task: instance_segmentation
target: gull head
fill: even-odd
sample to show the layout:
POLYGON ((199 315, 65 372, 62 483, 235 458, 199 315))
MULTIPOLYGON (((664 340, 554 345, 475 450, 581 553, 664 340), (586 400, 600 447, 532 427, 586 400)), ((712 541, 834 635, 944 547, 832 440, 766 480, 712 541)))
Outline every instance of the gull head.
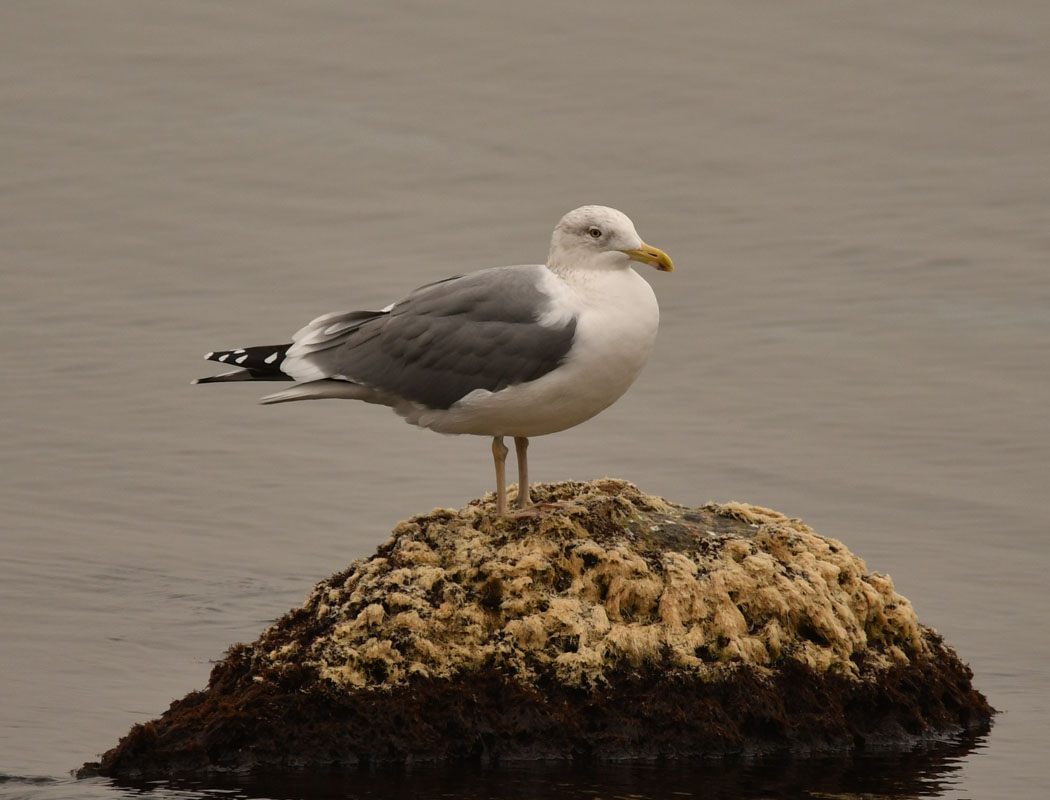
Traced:
POLYGON ((633 261, 647 264, 661 271, 671 272, 674 264, 665 252, 644 242, 637 232, 631 219, 618 210, 603 206, 590 205, 578 208, 566 214, 556 226, 552 236, 548 265, 551 269, 624 269, 633 261))

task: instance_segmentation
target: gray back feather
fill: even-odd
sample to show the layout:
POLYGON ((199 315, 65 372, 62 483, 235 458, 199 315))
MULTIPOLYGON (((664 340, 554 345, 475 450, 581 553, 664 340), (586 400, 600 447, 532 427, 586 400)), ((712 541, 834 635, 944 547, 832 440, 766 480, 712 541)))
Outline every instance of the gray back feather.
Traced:
POLYGON ((472 391, 481 389, 495 392, 512 385, 535 380, 558 366, 569 351, 575 334, 575 319, 554 328, 537 322, 551 301, 539 287, 546 266, 527 266, 490 269, 420 287, 386 312, 357 312, 322 316, 297 333, 283 369, 300 380, 338 378, 371 387, 393 397, 413 401, 430 408, 445 409, 472 391))

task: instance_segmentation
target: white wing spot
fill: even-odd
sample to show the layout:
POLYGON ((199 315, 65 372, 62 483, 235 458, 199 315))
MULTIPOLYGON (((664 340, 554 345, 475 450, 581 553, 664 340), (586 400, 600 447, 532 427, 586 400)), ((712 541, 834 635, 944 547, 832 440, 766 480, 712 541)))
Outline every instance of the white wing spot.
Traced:
POLYGON ((225 362, 228 358, 230 354, 226 353, 222 355, 217 359, 221 362, 225 362))
POLYGON ((246 352, 245 349, 238 349, 232 352, 234 352, 234 354, 241 354, 246 352))
POLYGON ((247 354, 246 354, 237 358, 235 361, 239 364, 243 363, 247 358, 247 354))
POLYGON ((211 359, 214 354, 214 351, 211 351, 206 354, 205 353, 204 360, 211 359))
POLYGON ((271 364, 276 360, 279 354, 278 352, 274 352, 274 353, 267 357, 264 361, 264 363, 271 364))

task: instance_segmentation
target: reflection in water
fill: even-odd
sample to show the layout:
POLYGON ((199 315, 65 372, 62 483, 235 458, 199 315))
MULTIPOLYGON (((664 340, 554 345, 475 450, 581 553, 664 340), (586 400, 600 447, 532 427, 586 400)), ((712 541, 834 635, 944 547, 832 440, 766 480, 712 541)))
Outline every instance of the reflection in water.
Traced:
MULTIPOLYGON (((506 765, 499 767, 422 768, 393 772, 323 774, 315 773, 290 776, 212 777, 205 780, 112 784, 133 796, 145 791, 154 799, 227 797, 285 800, 324 800, 328 798, 448 798, 452 800, 513 800, 531 798, 640 798, 702 797, 708 800, 783 797, 839 797, 859 795, 892 798, 937 797, 952 787, 966 755, 984 746, 984 734, 928 744, 911 752, 816 757, 721 760, 699 763, 639 763, 584 766, 565 764, 506 765)), ((80 785, 106 786, 104 781, 92 780, 80 785)))

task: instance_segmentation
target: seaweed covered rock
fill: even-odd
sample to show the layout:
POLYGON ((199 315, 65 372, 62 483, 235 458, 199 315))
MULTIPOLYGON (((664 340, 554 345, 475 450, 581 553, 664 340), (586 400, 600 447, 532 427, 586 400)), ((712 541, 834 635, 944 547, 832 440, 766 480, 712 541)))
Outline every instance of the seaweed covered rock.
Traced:
POLYGON ((302 606, 279 619, 252 645, 236 645, 213 670, 208 688, 177 701, 158 720, 136 727, 87 772, 127 777, 221 770, 273 769, 471 759, 684 757, 786 750, 811 752, 911 743, 924 736, 985 726, 993 710, 971 684, 971 672, 933 630, 920 624, 910 603, 841 543, 769 509, 737 503, 684 507, 643 493, 627 482, 605 479, 534 487, 539 512, 508 519, 497 517, 490 497, 457 510, 441 509, 401 522, 376 554, 318 584, 302 606))

